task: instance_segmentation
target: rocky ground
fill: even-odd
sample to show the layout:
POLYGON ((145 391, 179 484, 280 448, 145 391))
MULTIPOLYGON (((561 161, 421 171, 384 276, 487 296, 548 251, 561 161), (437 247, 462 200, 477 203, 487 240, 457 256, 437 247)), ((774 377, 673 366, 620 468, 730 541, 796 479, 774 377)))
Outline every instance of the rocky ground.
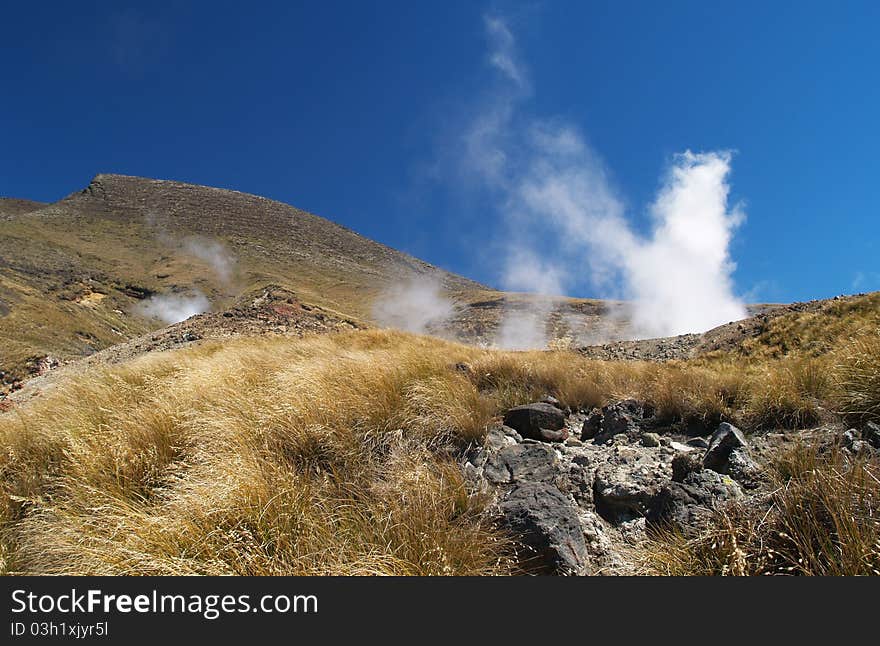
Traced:
POLYGON ((768 495, 763 468, 766 458, 785 444, 801 439, 838 438, 855 453, 880 450, 880 427, 860 432, 831 426, 804 432, 772 433, 746 438, 738 428, 724 422, 704 435, 685 436, 659 423, 644 404, 629 399, 590 412, 563 410, 555 400, 549 399, 509 410, 502 425, 491 429, 483 447, 469 453, 462 466, 471 485, 493 496, 495 513, 523 544, 524 561, 532 572, 581 575, 638 573, 640 566, 635 555, 646 539, 650 526, 673 526, 685 534, 698 532, 713 509, 733 499, 760 506, 768 495))

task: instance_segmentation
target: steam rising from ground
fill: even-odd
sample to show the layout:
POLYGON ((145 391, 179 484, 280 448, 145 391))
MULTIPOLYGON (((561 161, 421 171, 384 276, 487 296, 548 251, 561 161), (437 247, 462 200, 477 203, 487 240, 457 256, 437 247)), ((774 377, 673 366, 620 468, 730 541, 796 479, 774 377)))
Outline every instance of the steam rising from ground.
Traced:
POLYGON ((159 319, 168 324, 176 323, 187 319, 195 315, 208 311, 210 307, 210 300, 201 292, 197 290, 184 294, 156 294, 138 304, 137 311, 146 317, 159 319))
POLYGON ((729 188, 726 180, 730 170, 730 155, 726 153, 695 154, 688 151, 677 157, 664 186, 651 208, 654 223, 653 238, 637 242, 637 250, 623 262, 630 293, 636 305, 633 323, 635 328, 653 334, 678 334, 706 330, 717 325, 746 317, 745 307, 733 294, 732 272, 735 266, 729 255, 729 246, 735 229, 745 217, 739 208, 728 209, 727 202, 729 188))
MULTIPOLYGON (((557 120, 530 116, 523 107, 531 92, 527 70, 517 59, 514 36, 500 17, 491 17, 484 20, 490 47, 488 62, 498 71, 499 82, 477 111, 460 142, 461 171, 481 178, 496 200, 506 225, 505 260, 501 277, 504 288, 557 297, 586 279, 607 297, 628 299, 632 304, 630 336, 664 336, 704 330, 746 316, 745 307, 733 293, 733 263, 728 252, 733 235, 744 216, 740 208, 728 206, 731 153, 724 151, 695 153, 688 150, 674 157, 654 202, 649 208, 651 230, 647 236, 634 231, 600 157, 590 148, 576 126, 557 120)), ((501 325, 495 343, 504 347, 543 347, 547 342, 546 321, 555 304, 553 299, 539 299, 531 310, 510 309, 501 325)))
POLYGON ((495 335, 494 344, 502 348, 516 350, 522 350, 546 347, 550 339, 547 330, 547 324, 548 318, 555 308, 557 300, 548 298, 544 299, 538 298, 526 307, 519 307, 509 306, 500 322, 495 335))
POLYGON ((216 240, 200 236, 193 236, 184 239, 181 244, 181 248, 185 253, 201 260, 209 265, 219 280, 225 285, 229 285, 231 281, 235 260, 234 256, 229 252, 223 244, 216 240))
MULTIPOLYGON (((169 233, 165 227, 161 225, 155 213, 148 213, 145 219, 147 226, 152 229, 158 242, 174 249, 183 256, 196 259, 206 264, 220 283, 227 287, 232 286, 235 258, 220 241, 204 236, 188 236, 180 239, 169 233)), ((159 319, 168 324, 180 322, 194 315, 206 312, 211 309, 211 303, 207 296, 200 289, 193 289, 186 293, 156 294, 138 305, 135 311, 145 316, 159 319)))
POLYGON ((507 252, 504 280, 506 289, 535 293, 539 295, 527 303, 523 302, 507 308, 496 333, 495 344, 506 349, 525 349, 545 347, 549 340, 546 321, 560 300, 551 296, 563 294, 563 276, 558 268, 551 262, 543 261, 524 245, 510 247, 507 252))
POLYGON ((434 276, 414 276, 408 280, 390 287, 375 300, 373 307, 373 317, 380 325, 417 333, 425 333, 447 321, 454 312, 454 303, 443 292, 441 280, 434 276))

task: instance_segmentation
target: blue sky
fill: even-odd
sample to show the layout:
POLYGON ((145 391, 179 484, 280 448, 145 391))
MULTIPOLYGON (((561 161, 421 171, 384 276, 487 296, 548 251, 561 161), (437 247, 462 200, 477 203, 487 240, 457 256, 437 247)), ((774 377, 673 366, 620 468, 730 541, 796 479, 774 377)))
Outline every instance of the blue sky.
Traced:
MULTIPOLYGON (((509 201, 463 168, 459 144, 476 119, 512 86, 493 62, 486 17, 501 20, 513 38, 517 66, 526 71, 528 90, 517 97, 517 109, 542 122, 567 125, 578 132, 636 232, 650 231, 650 206, 678 152, 730 151, 729 202, 746 213, 729 246, 735 292, 749 300, 792 301, 880 289, 880 164, 876 159, 880 144, 880 3, 870 2, 644 2, 477 3, 473 2, 287 3, 146 3, 104 2, 15 3, 4 8, 4 37, 0 43, 0 195, 52 201, 81 188, 99 171, 181 180, 251 192, 294 204, 448 269, 496 285, 504 283, 501 269, 509 201)), ((607 296, 616 291, 596 282, 585 264, 564 287, 575 296, 607 296)), ((540 253, 552 254, 558 239, 551 236, 534 241, 540 253)))

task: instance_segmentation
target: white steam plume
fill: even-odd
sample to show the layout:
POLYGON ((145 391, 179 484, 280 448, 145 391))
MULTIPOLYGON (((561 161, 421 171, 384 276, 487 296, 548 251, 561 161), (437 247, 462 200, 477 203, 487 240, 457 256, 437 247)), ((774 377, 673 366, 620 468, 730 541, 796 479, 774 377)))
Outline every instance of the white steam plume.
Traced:
POLYGON ((143 217, 147 227, 153 234, 156 240, 163 245, 169 247, 181 255, 200 260, 209 266, 218 280, 228 287, 231 283, 237 258, 218 240, 202 235, 190 235, 182 238, 170 233, 165 223, 155 210, 148 210, 143 217))
MULTIPOLYGON (((744 304, 734 295, 729 247, 735 230, 745 217, 738 207, 728 207, 730 152, 686 152, 676 156, 650 211, 653 227, 648 237, 637 234, 628 221, 623 203, 613 188, 600 157, 592 151, 576 127, 558 120, 541 119, 528 115, 523 105, 530 95, 528 75, 516 58, 514 37, 500 17, 484 19, 490 46, 489 61, 500 73, 500 82, 480 107, 461 140, 460 160, 467 173, 478 175, 496 197, 507 228, 506 255, 501 277, 504 288, 556 296, 586 279, 607 296, 632 301, 631 328, 627 336, 663 336, 699 331, 746 316, 744 304)), ((547 342, 543 324, 553 307, 553 300, 542 299, 528 315, 521 310, 509 310, 495 342, 506 347, 541 346, 547 342)))
POLYGON ((484 16, 484 25, 490 44, 489 62, 511 81, 524 91, 529 88, 528 76, 521 62, 517 60, 514 37, 504 20, 498 17, 490 16, 484 16))
POLYGON ((730 169, 730 155, 726 153, 695 154, 687 151, 678 156, 663 187, 651 208, 654 223, 653 238, 641 243, 639 249, 624 263, 630 293, 636 305, 632 326, 638 331, 650 334, 679 334, 706 330, 723 323, 744 318, 747 314, 744 305, 734 296, 732 274, 735 266, 728 253, 734 231, 745 217, 739 208, 728 209, 727 202, 729 188, 727 179, 730 169))
MULTIPOLYGON (((220 241, 200 235, 188 236, 180 239, 169 233, 154 211, 148 211, 145 215, 146 226, 152 230, 157 241, 173 249, 179 253, 199 260, 207 264, 221 283, 227 287, 231 287, 236 259, 220 241)), ((186 294, 157 294, 136 306, 135 311, 144 316, 159 319, 169 324, 179 322, 197 314, 209 311, 211 307, 210 300, 202 291, 195 289, 186 294)))
POLYGON ((521 246, 510 246, 507 251, 507 258, 505 266, 505 286, 511 290, 536 293, 545 296, 517 303, 508 303, 496 333, 494 343, 501 348, 518 350, 543 347, 548 344, 547 320, 559 300, 553 297, 562 294, 562 277, 558 268, 549 263, 542 261, 533 251, 521 246))
POLYGON ((187 253, 201 260, 209 265, 222 283, 228 285, 231 281, 235 258, 226 248, 223 244, 216 240, 199 236, 194 236, 183 239, 181 248, 187 253))
POLYGON ((187 319, 194 315, 209 311, 210 303, 207 297, 201 292, 197 290, 184 294, 156 294, 136 305, 138 312, 146 317, 159 319, 168 324, 176 323, 187 319))
POLYGON ((454 312, 454 303, 443 292, 441 280, 432 276, 414 276, 408 280, 394 285, 378 296, 373 306, 373 317, 380 325, 421 334, 431 331, 444 324, 454 312))

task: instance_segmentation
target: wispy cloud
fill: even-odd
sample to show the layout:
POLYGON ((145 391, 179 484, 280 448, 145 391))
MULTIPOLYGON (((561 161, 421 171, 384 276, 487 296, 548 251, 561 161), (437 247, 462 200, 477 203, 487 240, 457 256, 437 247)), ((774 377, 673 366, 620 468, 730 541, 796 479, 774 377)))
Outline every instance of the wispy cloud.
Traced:
POLYGON ((857 271, 851 284, 851 290, 854 292, 870 291, 874 289, 880 288, 880 273, 875 272, 857 271))
MULTIPOLYGON (((640 236, 630 224, 623 201, 614 188, 603 160, 588 144, 578 126, 560 119, 543 117, 530 113, 531 83, 518 54, 514 35, 503 18, 496 15, 484 18, 490 61, 500 81, 474 104, 471 118, 463 128, 460 167, 491 191, 503 229, 501 279, 504 288, 555 296, 587 280, 608 297, 624 296, 633 302, 632 335, 658 336, 703 330, 745 316, 745 307, 735 295, 732 274, 735 266, 728 250, 734 233, 745 216, 741 207, 728 205, 731 153, 727 151, 694 152, 687 150, 672 159, 659 192, 649 209, 653 228, 648 236, 640 236)), ((521 309, 508 314, 540 329, 554 302, 542 298, 534 316, 525 317, 521 309)), ((547 339, 533 328, 520 336, 534 343, 547 339)), ((506 345, 512 336, 505 331, 511 326, 502 324, 499 342, 506 345)))
POLYGON ((522 63, 518 60, 514 37, 504 20, 499 17, 486 15, 484 21, 485 28, 490 44, 488 62, 522 90, 527 91, 529 87, 528 73, 522 63))

